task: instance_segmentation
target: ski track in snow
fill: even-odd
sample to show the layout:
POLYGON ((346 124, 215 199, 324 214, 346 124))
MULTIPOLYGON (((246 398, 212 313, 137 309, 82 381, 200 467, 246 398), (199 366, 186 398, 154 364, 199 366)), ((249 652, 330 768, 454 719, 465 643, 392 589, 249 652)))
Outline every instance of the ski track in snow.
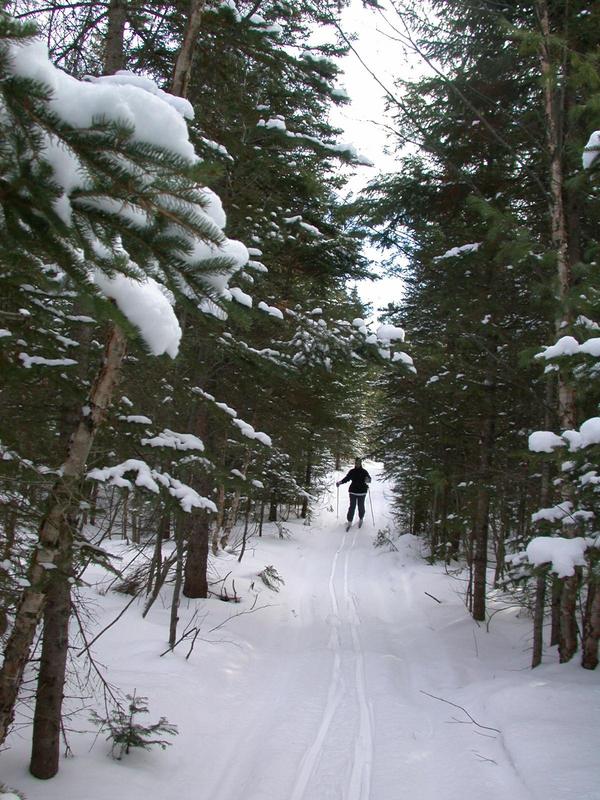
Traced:
MULTIPOLYGON (((349 532, 345 532, 333 558, 328 585, 334 621, 329 645, 334 654, 329 690, 320 725, 314 741, 304 756, 289 800, 303 800, 310 780, 315 773, 318 763, 324 752, 324 745, 337 709, 343 697, 343 682, 341 666, 344 655, 338 621, 350 626, 355 664, 354 675, 356 693, 360 711, 358 730, 354 735, 353 758, 348 790, 344 795, 344 800, 370 800, 370 777, 373 744, 371 714, 365 679, 364 659, 358 634, 360 619, 356 609, 356 598, 349 591, 348 569, 351 552, 346 546, 349 532), (343 591, 343 610, 341 613, 336 588, 336 578, 339 556, 344 552, 343 591)), ((355 545, 357 534, 355 530, 351 547, 355 545)))

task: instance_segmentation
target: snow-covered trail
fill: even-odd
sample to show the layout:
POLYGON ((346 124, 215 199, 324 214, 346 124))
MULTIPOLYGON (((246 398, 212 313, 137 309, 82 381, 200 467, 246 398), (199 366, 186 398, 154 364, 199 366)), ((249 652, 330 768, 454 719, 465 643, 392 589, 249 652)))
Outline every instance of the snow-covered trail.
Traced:
MULTIPOLYGON (((24 790, 29 800, 143 800, 399 800, 466 800, 528 800, 569 798, 572 785, 565 784, 565 793, 551 792, 555 779, 543 788, 544 757, 552 769, 552 750, 546 742, 534 759, 526 759, 508 722, 514 710, 522 710, 525 725, 533 723, 526 706, 533 693, 547 684, 529 679, 523 641, 514 637, 514 618, 510 624, 511 641, 499 620, 492 635, 468 618, 459 596, 461 585, 421 559, 415 538, 405 536, 394 554, 372 546, 375 532, 390 522, 385 483, 379 480, 375 466, 368 466, 374 476, 372 495, 375 526, 368 503, 365 527, 343 530, 347 493, 340 488, 339 519, 335 513, 335 494, 323 503, 310 528, 290 523, 291 539, 265 538, 250 549, 236 576, 236 585, 252 587, 259 566, 272 562, 287 581, 281 594, 260 590, 257 611, 230 620, 208 643, 199 640, 189 661, 183 651, 159 659, 166 633, 167 607, 143 624, 134 615, 127 628, 112 628, 101 640, 100 660, 108 665, 111 680, 125 690, 149 696, 153 719, 162 713, 179 726, 180 734, 166 753, 136 753, 120 764, 107 759, 98 743, 90 754, 78 747, 76 758, 65 761, 57 778, 44 784, 27 777, 16 759, 19 747, 9 753, 9 772, 3 779, 24 790), (543 777, 532 781, 532 764, 543 777)), ((206 625, 238 609, 216 601, 206 625)), ((594 777, 579 790, 578 800, 597 798, 594 777)), ((577 744, 577 758, 595 758, 577 744)), ((533 727, 533 742, 545 732, 533 727)))
MULTIPOLYGON (((436 602, 414 588, 422 565, 414 558, 392 572, 381 569, 388 560, 372 548, 373 528, 369 506, 366 526, 343 531, 346 492, 340 492, 340 519, 325 510, 315 522, 311 546, 300 551, 286 604, 276 622, 271 618, 259 632, 260 641, 252 642, 253 658, 230 682, 236 699, 227 713, 229 736, 220 753, 212 757, 204 797, 227 800, 355 800, 392 800, 399 790, 424 800, 440 797, 440 773, 445 772, 444 797, 448 800, 475 796, 487 785, 487 799, 528 797, 510 768, 491 781, 488 757, 496 756, 501 744, 451 723, 454 709, 422 694, 421 690, 439 694, 467 679, 459 665, 453 664, 428 615, 437 613, 436 602)), ((386 523, 385 485, 374 482, 372 501, 378 527, 386 523)))
MULTIPOLYGON (((465 670, 454 662, 434 626, 438 603, 420 590, 420 563, 414 558, 391 574, 381 568, 386 560, 372 547, 373 527, 369 505, 366 526, 345 532, 343 522, 347 492, 340 492, 340 519, 325 511, 315 523, 316 533, 310 549, 304 550, 294 584, 299 590, 292 609, 292 619, 283 614, 278 623, 262 631, 262 656, 249 665, 241 681, 236 678, 239 703, 229 720, 232 737, 214 768, 205 796, 225 800, 392 800, 400 794, 424 800, 440 799, 440 775, 445 774, 443 792, 445 800, 482 796, 482 789, 487 800, 525 800, 531 798, 510 766, 491 775, 489 758, 496 760, 503 747, 495 731, 474 732, 472 722, 466 727, 451 720, 457 710, 422 693, 445 694, 468 679, 465 670)), ((383 484, 373 485, 373 506, 378 527, 383 527, 387 512, 383 484)))

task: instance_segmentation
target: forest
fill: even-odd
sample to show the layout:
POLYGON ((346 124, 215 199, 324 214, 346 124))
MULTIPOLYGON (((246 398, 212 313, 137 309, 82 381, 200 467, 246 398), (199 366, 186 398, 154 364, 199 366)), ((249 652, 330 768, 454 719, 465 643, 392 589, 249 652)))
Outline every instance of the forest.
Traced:
MULTIPOLYGON (((397 54, 393 83, 373 63, 364 65, 386 106, 387 151, 394 169, 378 170, 333 122, 335 110, 350 106, 353 86, 344 83, 344 61, 360 51, 360 32, 347 27, 348 0, 4 0, 0 5, 0 601, 0 762, 17 737, 28 741, 30 775, 43 780, 56 777, 81 713, 118 737, 145 700, 120 696, 92 651, 97 632, 88 576, 99 574, 143 626, 161 608, 163 651, 176 655, 200 630, 182 626, 184 606, 241 601, 228 573, 263 539, 286 540, 291 522, 308 530, 325 508, 345 513, 330 486, 357 454, 380 466, 390 523, 374 532, 376 550, 400 551, 410 536, 428 566, 459 577, 464 616, 485 629, 502 603, 524 615, 530 639, 526 666, 597 669, 600 628, 599 472, 600 236, 600 7, 578 0, 363 0, 360 11, 373 17, 397 54), (377 279, 382 269, 403 279, 404 291, 377 310, 360 299, 359 282, 377 279)), ((372 798, 364 775, 351 778, 346 800, 372 798)), ((136 729, 162 747, 173 726, 163 717, 155 729, 136 729)), ((274 592, 283 579, 271 564, 259 579, 274 592)), ((310 785, 308 775, 290 794, 256 795, 301 800, 310 785)), ((359 666, 358 634, 350 628, 359 666)), ((334 569, 329 582, 335 615, 334 569)))

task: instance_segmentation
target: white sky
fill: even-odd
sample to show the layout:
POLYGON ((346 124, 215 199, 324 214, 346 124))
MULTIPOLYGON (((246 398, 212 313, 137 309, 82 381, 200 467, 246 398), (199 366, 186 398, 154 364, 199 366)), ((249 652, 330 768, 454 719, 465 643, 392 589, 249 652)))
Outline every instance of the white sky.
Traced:
MULTIPOLYGON (((352 51, 346 58, 344 65, 344 75, 340 81, 351 98, 351 104, 334 110, 332 122, 345 130, 345 139, 353 144, 375 164, 374 168, 359 167, 350 184, 351 191, 357 192, 380 171, 392 171, 395 167, 395 158, 385 152, 386 140, 384 105, 384 91, 352 51)), ((360 0, 352 0, 350 8, 345 11, 342 18, 345 33, 359 33, 359 38, 353 45, 359 56, 385 86, 392 88, 394 76, 404 67, 404 57, 397 43, 392 41, 381 32, 382 20, 374 11, 364 9, 360 0)), ((363 281, 358 283, 358 291, 363 300, 372 304, 375 310, 401 298, 403 282, 398 278, 383 278, 378 281, 363 281)), ((383 255, 372 248, 367 248, 368 255, 375 262, 380 262, 383 255)))

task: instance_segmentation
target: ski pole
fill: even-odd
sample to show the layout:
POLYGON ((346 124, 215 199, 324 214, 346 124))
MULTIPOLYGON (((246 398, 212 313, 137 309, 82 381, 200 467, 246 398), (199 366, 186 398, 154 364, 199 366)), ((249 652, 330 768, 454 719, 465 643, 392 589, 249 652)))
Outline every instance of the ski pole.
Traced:
POLYGON ((338 487, 336 483, 336 518, 339 518, 339 485, 338 487))
POLYGON ((368 490, 370 505, 372 515, 373 525, 375 525, 374 515, 373 508, 372 500, 371 498, 370 487, 368 487, 368 490))

